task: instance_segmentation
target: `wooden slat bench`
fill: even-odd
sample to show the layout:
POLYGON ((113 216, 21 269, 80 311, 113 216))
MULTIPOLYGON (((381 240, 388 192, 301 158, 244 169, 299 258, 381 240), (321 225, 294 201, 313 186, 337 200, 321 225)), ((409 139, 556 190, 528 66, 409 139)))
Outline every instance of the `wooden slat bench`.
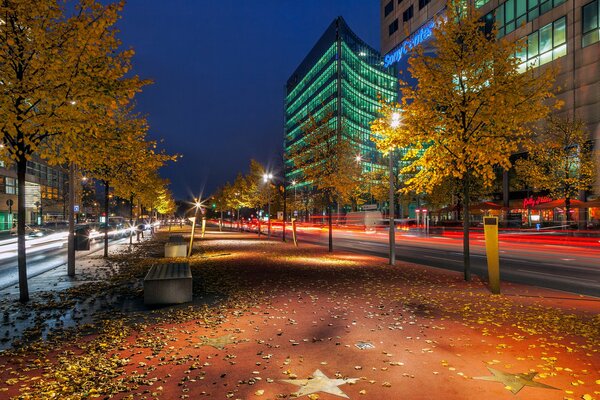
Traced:
POLYGON ((144 279, 144 304, 178 304, 192 301, 192 276, 189 263, 171 263, 167 264, 161 264, 152 266, 144 279))

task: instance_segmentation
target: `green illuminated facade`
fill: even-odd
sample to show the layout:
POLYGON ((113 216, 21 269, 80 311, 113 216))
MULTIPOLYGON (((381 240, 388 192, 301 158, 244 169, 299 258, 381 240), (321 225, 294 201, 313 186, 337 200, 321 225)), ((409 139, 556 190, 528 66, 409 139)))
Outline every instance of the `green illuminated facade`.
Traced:
POLYGON ((351 141, 361 159, 362 170, 366 172, 385 167, 385 161, 371 139, 370 122, 376 118, 379 107, 378 96, 390 102, 397 98, 397 80, 390 69, 384 68, 381 55, 352 32, 342 17, 338 17, 331 24, 287 82, 285 94, 285 131, 284 148, 286 181, 298 181, 298 187, 304 186, 301 171, 297 170, 289 159, 291 147, 303 140, 302 126, 310 114, 318 120, 322 118, 327 110, 335 113, 335 127, 341 140, 351 141))

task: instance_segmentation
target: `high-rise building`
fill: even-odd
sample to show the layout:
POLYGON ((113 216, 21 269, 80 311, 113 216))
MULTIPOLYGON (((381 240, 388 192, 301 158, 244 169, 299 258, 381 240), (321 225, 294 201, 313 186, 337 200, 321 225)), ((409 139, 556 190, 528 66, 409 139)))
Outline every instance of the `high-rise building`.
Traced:
POLYGON ((284 134, 285 175, 288 182, 296 181, 299 189, 307 185, 302 179, 301 171, 295 168, 290 158, 291 147, 303 139, 304 132, 301 128, 311 114, 317 120, 323 117, 326 110, 335 114, 335 124, 341 138, 352 142, 360 156, 363 171, 370 171, 382 167, 382 156, 371 139, 370 122, 374 120, 379 109, 378 96, 388 101, 395 100, 397 93, 397 80, 390 69, 384 67, 381 54, 359 38, 348 26, 342 17, 338 17, 330 25, 287 81, 285 89, 285 119, 284 134))
MULTIPOLYGON (((524 39, 528 47, 520 56, 524 65, 534 64, 535 68, 551 65, 558 67, 559 73, 556 80, 557 96, 565 104, 557 113, 564 116, 575 117, 584 121, 597 149, 600 144, 600 0, 470 0, 480 12, 487 28, 495 23, 498 29, 498 36, 510 40, 524 39)), ((380 0, 381 26, 380 37, 385 66, 394 67, 406 80, 408 59, 413 48, 422 43, 426 52, 431 52, 432 20, 436 15, 444 12, 447 0, 380 0)), ((596 196, 600 193, 600 180, 597 179, 594 189, 596 196)))

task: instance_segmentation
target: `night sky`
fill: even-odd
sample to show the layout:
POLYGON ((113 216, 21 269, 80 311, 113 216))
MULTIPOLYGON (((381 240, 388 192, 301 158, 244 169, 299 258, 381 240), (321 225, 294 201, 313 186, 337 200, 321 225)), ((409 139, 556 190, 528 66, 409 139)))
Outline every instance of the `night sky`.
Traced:
POLYGON ((167 0, 128 0, 119 27, 123 45, 135 49, 134 72, 143 78, 152 79, 154 84, 145 88, 137 98, 138 110, 148 116, 151 128, 150 134, 153 139, 164 139, 164 147, 168 152, 183 154, 183 159, 163 169, 161 175, 171 180, 171 187, 177 199, 187 199, 202 192, 207 195, 225 182, 234 180, 238 172, 246 173, 251 157, 267 165, 279 165, 283 139, 283 89, 286 81, 335 17, 341 14, 358 36, 379 50, 379 0, 167 0))

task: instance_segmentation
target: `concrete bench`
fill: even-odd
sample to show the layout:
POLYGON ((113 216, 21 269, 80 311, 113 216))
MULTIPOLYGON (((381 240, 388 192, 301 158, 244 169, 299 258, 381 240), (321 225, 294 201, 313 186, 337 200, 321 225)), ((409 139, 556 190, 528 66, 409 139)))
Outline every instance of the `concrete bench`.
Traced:
POLYGON ((168 242, 173 243, 184 243, 185 241, 183 235, 175 234, 177 235, 169 235, 168 242))
POLYGON ((144 304, 178 304, 192 301, 192 274, 188 263, 169 263, 169 264, 153 265, 144 279, 144 304))
POLYGON ((188 245, 184 242, 166 242, 164 248, 164 257, 186 257, 188 250, 188 245))

